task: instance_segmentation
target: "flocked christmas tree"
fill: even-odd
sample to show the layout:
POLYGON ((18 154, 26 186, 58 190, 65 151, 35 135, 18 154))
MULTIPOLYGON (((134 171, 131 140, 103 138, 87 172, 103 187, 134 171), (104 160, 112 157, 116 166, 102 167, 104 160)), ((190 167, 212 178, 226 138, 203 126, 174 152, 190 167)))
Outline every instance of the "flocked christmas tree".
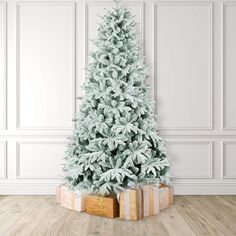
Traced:
POLYGON ((153 103, 149 96, 148 89, 144 82, 147 77, 147 72, 143 58, 140 53, 140 47, 137 42, 136 25, 134 17, 127 9, 123 9, 118 6, 112 10, 107 12, 98 28, 98 36, 95 41, 96 51, 91 54, 91 63, 88 65, 86 81, 84 86, 85 94, 81 108, 76 120, 76 127, 66 152, 66 161, 64 169, 66 175, 65 179, 69 187, 76 191, 94 193, 105 195, 116 193, 139 184, 163 182, 168 182, 168 177, 169 163, 167 159, 166 148, 158 134, 156 128, 153 111, 153 103))

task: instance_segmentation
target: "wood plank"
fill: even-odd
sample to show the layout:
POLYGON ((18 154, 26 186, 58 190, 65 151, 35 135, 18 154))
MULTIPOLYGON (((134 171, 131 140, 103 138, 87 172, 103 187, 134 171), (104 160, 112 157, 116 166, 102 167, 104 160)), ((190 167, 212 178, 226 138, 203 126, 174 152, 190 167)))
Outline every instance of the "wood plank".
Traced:
POLYGON ((88 221, 90 217, 88 214, 84 213, 77 212, 73 211, 69 211, 71 212, 64 223, 60 229, 61 230, 57 230, 57 224, 54 224, 54 228, 50 230, 50 232, 51 234, 48 235, 60 235, 62 236, 67 235, 78 236, 82 236, 86 235, 86 231, 88 226, 88 221), (56 231, 55 229, 56 227, 56 231))
MULTIPOLYGON (((104 232, 104 225, 108 224, 107 223, 107 222, 111 222, 112 220, 110 221, 106 218, 98 216, 92 216, 92 214, 89 218, 88 222, 88 226, 86 231, 86 235, 93 235, 102 236, 104 232)), ((110 231, 105 232, 104 236, 112 235, 113 230, 111 226, 110 231)))
POLYGON ((226 196, 225 196, 222 198, 222 196, 219 196, 220 200, 221 199, 223 199, 229 202, 232 207, 236 207, 236 195, 231 196, 233 195, 228 195, 226 196))
POLYGON ((200 235, 236 235, 235 221, 236 217, 236 196, 176 196, 174 204, 168 209, 162 211, 160 215, 145 218, 137 222, 124 220, 119 218, 111 219, 95 216, 91 216, 87 214, 74 211, 61 207, 55 200, 55 196, 7 196, 0 199, 0 235, 9 236, 26 236, 30 235, 39 236, 45 235, 56 236, 121 236, 131 236, 135 235, 140 236, 171 235, 169 236, 200 235))
POLYGON ((37 211, 43 216, 38 218, 36 224, 34 224, 34 228, 32 225, 32 232, 36 235, 52 235, 56 232, 60 233, 59 232, 63 226, 67 217, 71 214, 70 210, 63 207, 62 207, 57 203, 56 202, 54 197, 48 197, 50 198, 46 199, 47 202, 48 203, 40 207, 38 205, 37 211), (46 218, 45 216, 45 212, 44 215, 41 208, 47 208, 46 213, 46 218))
POLYGON ((1 201, 6 198, 8 197, 5 195, 0 195, 0 201, 1 201))
POLYGON ((221 198, 220 196, 212 196, 210 203, 207 197, 206 201, 208 202, 208 203, 213 205, 213 208, 217 208, 223 215, 225 219, 225 223, 229 223, 230 227, 235 234, 236 234, 236 205, 234 205, 225 198, 221 198))
POLYGON ((40 196, 34 204, 25 212, 14 222, 14 227, 11 227, 6 230, 0 231, 6 235, 14 235, 21 236, 30 235, 36 226, 41 224, 41 220, 45 217, 47 217, 47 214, 50 209, 48 207, 48 200, 51 198, 47 196, 40 196))
POLYGON ((161 216, 159 215, 155 216, 151 216, 144 219, 139 222, 141 233, 143 235, 153 236, 160 235, 165 236, 169 235, 169 234, 166 227, 165 226, 162 222, 161 220, 161 216))
POLYGON ((150 235, 152 236, 157 235, 161 235, 166 236, 164 235, 169 235, 169 234, 166 228, 162 222, 161 219, 162 218, 160 214, 159 215, 146 217, 143 219, 139 221, 140 228, 142 233, 142 235, 150 235))
POLYGON ((184 235, 188 236, 197 235, 186 222, 178 212, 175 205, 172 205, 172 207, 162 211, 160 215, 161 220, 170 235, 180 236, 184 236, 184 235))
POLYGON ((191 201, 194 206, 196 206, 203 216, 207 218, 209 222, 210 222, 216 227, 219 232, 223 232, 226 235, 234 235, 235 233, 230 224, 232 223, 230 222, 229 222, 223 213, 223 212, 219 203, 218 205, 212 203, 214 196, 189 196, 189 201, 191 201))
POLYGON ((175 201, 175 205, 176 209, 185 221, 193 230, 196 234, 205 236, 204 235, 208 236, 212 235, 216 236, 221 235, 224 233, 222 232, 218 232, 216 227, 210 222, 209 222, 207 218, 203 216, 201 212, 199 212, 198 208, 192 205, 191 201, 189 201, 187 197, 179 196, 181 197, 176 198, 175 201))
POLYGON ((101 232, 101 235, 107 236, 111 236, 115 235, 115 224, 117 224, 117 221, 113 219, 105 219, 101 227, 100 234, 101 232))
POLYGON ((10 196, 2 201, 1 200, 0 209, 0 232, 2 233, 7 232, 4 234, 5 236, 9 229, 13 229, 15 226, 15 222, 20 219, 23 215, 27 215, 29 211, 35 207, 40 198, 39 196, 26 196, 28 197, 22 196, 10 196))
POLYGON ((135 235, 136 236, 143 236, 142 231, 140 227, 140 222, 142 221, 128 221, 123 219, 119 219, 117 218, 114 224, 114 235, 117 236, 131 236, 135 235))
POLYGON ((2 198, 0 206, 0 215, 4 213, 6 213, 6 211, 10 208, 14 206, 15 208, 18 202, 19 204, 20 202, 21 201, 26 201, 28 200, 23 198, 25 197, 21 196, 6 196, 8 197, 4 196, 6 197, 2 198))

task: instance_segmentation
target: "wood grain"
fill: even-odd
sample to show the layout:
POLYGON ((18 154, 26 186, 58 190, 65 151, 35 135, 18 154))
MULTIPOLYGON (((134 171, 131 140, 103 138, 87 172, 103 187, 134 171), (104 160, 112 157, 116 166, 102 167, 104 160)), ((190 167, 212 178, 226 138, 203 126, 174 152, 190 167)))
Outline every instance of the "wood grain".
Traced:
POLYGON ((85 211, 85 207, 86 195, 83 194, 79 196, 74 192, 69 190, 65 185, 61 185, 56 188, 56 202, 60 204, 63 207, 80 212, 84 212, 85 211))
POLYGON ((102 216, 110 218, 115 218, 119 216, 119 204, 116 197, 104 197, 88 195, 86 198, 86 212, 89 214, 98 216, 102 216))
POLYGON ((145 218, 137 222, 133 221, 127 221, 119 218, 113 219, 106 218, 73 211, 62 207, 56 203, 56 196, 0 196, 0 236, 80 236, 139 236, 163 236, 168 235, 172 236, 197 235, 205 236, 230 235, 236 235, 236 227, 235 223, 236 215, 236 196, 175 196, 173 205, 169 208, 162 211, 159 215, 145 218))
POLYGON ((161 185, 159 189, 160 193, 159 192, 160 204, 160 210, 162 210, 168 208, 170 205, 170 191, 169 187, 165 185, 161 185))
POLYGON ((134 220, 136 221, 142 218, 143 218, 142 205, 143 200, 142 199, 142 190, 138 188, 136 189, 128 189, 120 193, 120 218, 130 220, 134 220))

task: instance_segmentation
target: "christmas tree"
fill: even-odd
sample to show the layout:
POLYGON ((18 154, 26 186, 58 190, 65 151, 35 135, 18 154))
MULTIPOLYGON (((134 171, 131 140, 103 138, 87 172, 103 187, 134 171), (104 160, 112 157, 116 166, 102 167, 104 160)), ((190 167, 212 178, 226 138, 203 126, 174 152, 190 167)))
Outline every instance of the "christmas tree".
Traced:
POLYGON ((134 17, 127 9, 123 9, 118 5, 113 10, 109 11, 102 18, 102 22, 99 26, 98 31, 98 37, 94 42, 96 46, 96 51, 91 53, 91 61, 88 66, 86 80, 84 87, 85 91, 85 96, 79 113, 76 119, 76 127, 67 149, 66 154, 64 170, 66 175, 65 179, 69 187, 75 191, 94 193, 106 195, 118 193, 126 188, 134 187, 139 184, 163 182, 167 182, 168 178, 169 163, 167 157, 166 149, 162 140, 158 135, 156 128, 153 111, 153 103, 149 96, 149 91, 145 81, 147 77, 147 71, 143 58, 140 53, 140 47, 137 42, 136 25, 134 17))

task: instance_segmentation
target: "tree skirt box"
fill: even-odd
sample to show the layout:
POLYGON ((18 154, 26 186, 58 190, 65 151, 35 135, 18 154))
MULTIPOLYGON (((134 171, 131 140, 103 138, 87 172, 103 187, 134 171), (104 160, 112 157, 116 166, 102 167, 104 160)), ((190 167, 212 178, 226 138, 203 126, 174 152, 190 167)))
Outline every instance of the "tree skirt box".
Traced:
POLYGON ((172 204, 173 204, 174 199, 173 192, 173 188, 169 187, 169 203, 172 204))
POLYGON ((143 216, 145 217, 159 214, 160 210, 159 193, 159 185, 142 185, 141 188, 143 192, 143 216))
POLYGON ((170 194, 169 187, 165 185, 162 184, 159 189, 159 198, 160 206, 160 210, 168 208, 170 204, 170 194))
POLYGON ((59 202, 61 206, 66 208, 71 209, 76 211, 81 212, 85 211, 85 207, 86 195, 83 194, 79 196, 74 192, 69 190, 65 185, 61 185, 57 187, 56 192, 56 198, 57 202, 59 202))
POLYGON ((143 213, 142 194, 142 190, 138 188, 136 189, 128 189, 120 193, 120 218, 122 218, 128 220, 136 220, 136 221, 142 218, 143 218, 143 213))
POLYGON ((169 203, 170 205, 173 204, 174 200, 173 188, 170 186, 163 184, 161 184, 161 186, 165 186, 169 188, 169 203))
POLYGON ((88 214, 106 217, 110 218, 114 218, 119 217, 119 204, 117 200, 116 196, 110 196, 106 197, 91 195, 87 195, 86 200, 86 211, 88 214))

